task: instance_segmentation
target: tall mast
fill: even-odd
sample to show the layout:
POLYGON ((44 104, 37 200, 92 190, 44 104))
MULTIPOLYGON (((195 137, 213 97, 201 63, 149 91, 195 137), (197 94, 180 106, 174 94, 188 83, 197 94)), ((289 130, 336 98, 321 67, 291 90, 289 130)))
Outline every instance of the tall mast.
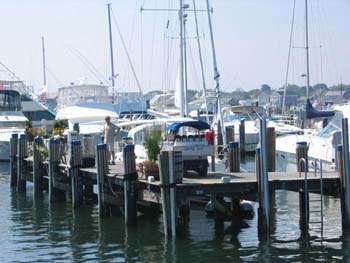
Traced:
POLYGON ((46 65, 45 50, 45 41, 43 36, 42 39, 42 51, 43 67, 43 82, 44 88, 47 84, 46 75, 46 65))
POLYGON ((206 118, 208 123, 209 123, 208 106, 207 97, 206 87, 206 83, 204 73, 203 61, 201 47, 199 32, 198 21, 197 15, 196 4, 195 0, 193 0, 193 5, 194 13, 196 28, 196 35, 198 48, 200 63, 201 73, 203 89, 204 94, 204 98, 206 114, 206 118))
POLYGON ((180 85, 181 89, 180 96, 181 102, 180 113, 181 117, 184 117, 185 114, 184 109, 184 52, 183 45, 184 47, 183 34, 184 30, 183 25, 183 0, 179 0, 180 7, 179 10, 180 30, 180 85))
POLYGON ((223 121, 223 116, 221 103, 220 96, 221 96, 220 89, 220 75, 218 71, 216 56, 216 52, 215 48, 213 32, 211 17, 210 9, 209 0, 206 0, 207 6, 208 21, 209 25, 211 43, 212 51, 213 63, 214 75, 214 79, 216 83, 215 92, 217 99, 217 115, 220 121, 221 125, 221 132, 222 132, 224 147, 225 145, 226 147, 227 143, 226 133, 223 121))
POLYGON ((184 32, 183 30, 183 47, 184 65, 184 105, 184 113, 187 118, 188 115, 188 93, 187 95, 188 87, 188 83, 187 64, 187 47, 186 34, 186 30, 187 14, 184 14, 183 25, 184 32))
POLYGON ((306 94, 308 100, 309 98, 310 78, 310 73, 309 56, 309 42, 308 25, 308 0, 305 0, 305 34, 306 34, 305 38, 306 46, 305 45, 306 51, 306 62, 307 70, 306 75, 307 81, 306 94))
POLYGON ((111 18, 111 3, 109 3, 107 4, 108 10, 108 16, 109 34, 110 51, 110 55, 111 71, 111 75, 112 87, 116 86, 115 85, 115 75, 114 70, 113 47, 112 35, 111 18))

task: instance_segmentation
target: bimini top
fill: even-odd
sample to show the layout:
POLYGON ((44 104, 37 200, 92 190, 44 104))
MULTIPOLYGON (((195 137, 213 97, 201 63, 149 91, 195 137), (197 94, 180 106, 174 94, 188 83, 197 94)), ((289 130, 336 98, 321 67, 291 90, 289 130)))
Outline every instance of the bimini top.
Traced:
POLYGON ((200 130, 205 130, 210 129, 210 125, 208 123, 201 121, 186 121, 188 122, 174 123, 172 124, 167 127, 168 132, 169 131, 178 132, 178 130, 182 127, 191 127, 200 130))

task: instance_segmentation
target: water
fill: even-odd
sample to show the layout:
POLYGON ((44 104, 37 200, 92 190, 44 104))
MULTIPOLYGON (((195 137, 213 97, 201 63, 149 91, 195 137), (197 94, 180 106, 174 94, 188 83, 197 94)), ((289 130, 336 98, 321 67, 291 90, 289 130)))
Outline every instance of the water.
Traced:
MULTIPOLYGON (((242 229, 237 235, 230 227, 229 221, 225 223, 225 229, 223 233, 215 230, 214 219, 206 217, 205 213, 199 208, 191 211, 189 225, 181 229, 175 241, 164 237, 161 216, 142 216, 139 220, 138 226, 125 228, 123 218, 111 218, 99 220, 97 206, 90 203, 75 211, 72 210, 70 204, 62 203, 50 205, 46 193, 42 199, 33 200, 32 187, 28 185, 27 195, 17 196, 16 192, 10 190, 8 179, 8 164, 0 164, 0 237, 1 243, 0 262, 212 262, 346 262, 350 260, 350 243, 347 239, 339 240, 341 235, 340 200, 329 197, 325 197, 325 228, 323 241, 312 240, 308 241, 300 239, 298 194, 285 191, 277 191, 275 200, 276 218, 273 225, 274 232, 269 239, 265 238, 259 239, 257 232, 257 217, 245 221, 250 227, 242 229)), ((317 230, 310 235, 318 235, 317 230)), ((251 163, 246 168, 253 167, 251 163)))

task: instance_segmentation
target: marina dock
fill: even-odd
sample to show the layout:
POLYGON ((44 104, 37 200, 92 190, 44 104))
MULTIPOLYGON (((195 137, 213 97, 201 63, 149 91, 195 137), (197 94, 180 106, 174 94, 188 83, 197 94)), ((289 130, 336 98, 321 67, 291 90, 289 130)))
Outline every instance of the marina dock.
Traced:
MULTIPOLYGON (((50 203, 65 201, 71 202, 73 209, 83 208, 85 200, 93 200, 97 201, 101 218, 116 215, 124 215, 126 225, 136 225, 139 212, 163 213, 164 234, 176 236, 177 228, 188 219, 192 201, 201 198, 205 200, 214 199, 221 202, 226 198, 230 198, 230 215, 233 221, 239 219, 240 208, 239 204, 243 199, 259 203, 258 215, 259 231, 265 235, 269 233, 271 221, 274 217, 270 207, 276 190, 285 190, 299 192, 300 202, 300 219, 301 233, 306 236, 310 224, 315 223, 309 221, 311 212, 309 194, 314 193, 320 196, 329 195, 340 197, 342 206, 343 224, 345 230, 348 225, 346 207, 348 206, 344 186, 342 162, 339 162, 339 171, 329 172, 314 171, 306 172, 308 166, 298 166, 299 172, 273 172, 263 173, 260 150, 257 150, 256 163, 256 172, 210 172, 205 176, 200 176, 196 173, 178 170, 178 156, 171 152, 162 152, 159 157, 160 167, 160 181, 149 180, 140 172, 136 168, 134 149, 134 145, 126 145, 123 150, 124 162, 120 162, 115 165, 108 165, 106 157, 107 150, 105 144, 98 145, 96 150, 95 167, 83 168, 82 146, 80 141, 73 141, 70 145, 66 163, 63 163, 59 151, 62 146, 60 141, 56 139, 49 139, 47 160, 41 157, 38 150, 43 143, 42 138, 38 137, 34 139, 32 157, 28 153, 28 143, 25 136, 21 136, 17 139, 12 140, 11 175, 11 185, 17 188, 18 193, 25 192, 27 182, 33 183, 33 193, 35 198, 40 198, 43 191, 48 191, 50 203)), ((227 217, 222 211, 214 210, 215 226, 222 226, 227 217)), ((233 160, 240 160, 235 156, 230 156, 229 170, 238 169, 233 160)), ((301 149, 297 149, 300 160, 304 160, 306 152, 301 149)), ((239 149, 231 149, 230 154, 240 154, 239 149)), ((340 146, 339 161, 343 159, 340 146)), ((321 221, 317 222, 322 224, 322 212, 320 210, 321 221)))

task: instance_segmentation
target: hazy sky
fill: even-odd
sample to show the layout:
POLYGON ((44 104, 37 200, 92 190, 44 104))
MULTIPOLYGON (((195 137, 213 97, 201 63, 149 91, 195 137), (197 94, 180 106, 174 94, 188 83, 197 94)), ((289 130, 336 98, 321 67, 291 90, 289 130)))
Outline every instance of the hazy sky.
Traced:
MULTIPOLYGON (((143 90, 159 89, 164 90, 174 89, 178 70, 178 16, 176 12, 140 12, 140 7, 149 8, 177 8, 179 0, 0 0, 0 31, 1 35, 0 48, 0 60, 13 70, 28 84, 38 87, 42 85, 41 35, 46 38, 47 71, 49 91, 53 91, 61 86, 84 79, 88 83, 98 83, 103 78, 108 80, 110 69, 106 2, 111 3, 143 90), (102 77, 96 76, 86 63, 94 66, 102 77)), ((290 33, 293 0, 213 0, 213 22, 218 64, 224 90, 259 88, 265 82, 275 88, 281 87, 285 81, 289 35, 290 33)), ((350 0, 309 0, 310 10, 311 83, 324 82, 329 85, 341 82, 350 84, 350 0)), ((304 46, 304 0, 296 0, 297 5, 296 9, 293 48, 289 81, 300 85, 304 84, 299 74, 305 71, 304 49, 298 48, 304 46)), ((118 89, 124 91, 137 89, 116 26, 113 20, 113 31, 116 71, 118 75, 116 80, 118 89)), ((194 15, 191 11, 188 15, 188 58, 189 88, 201 89, 197 42, 195 41, 194 15)), ((207 17, 202 11, 199 15, 200 38, 204 54, 205 74, 208 87, 212 86, 212 66, 207 17)), ((203 9, 205 0, 196 0, 197 6, 203 9)), ((5 78, 5 74, 0 71, 0 77, 5 78)), ((192 6, 192 0, 186 1, 192 6)))

